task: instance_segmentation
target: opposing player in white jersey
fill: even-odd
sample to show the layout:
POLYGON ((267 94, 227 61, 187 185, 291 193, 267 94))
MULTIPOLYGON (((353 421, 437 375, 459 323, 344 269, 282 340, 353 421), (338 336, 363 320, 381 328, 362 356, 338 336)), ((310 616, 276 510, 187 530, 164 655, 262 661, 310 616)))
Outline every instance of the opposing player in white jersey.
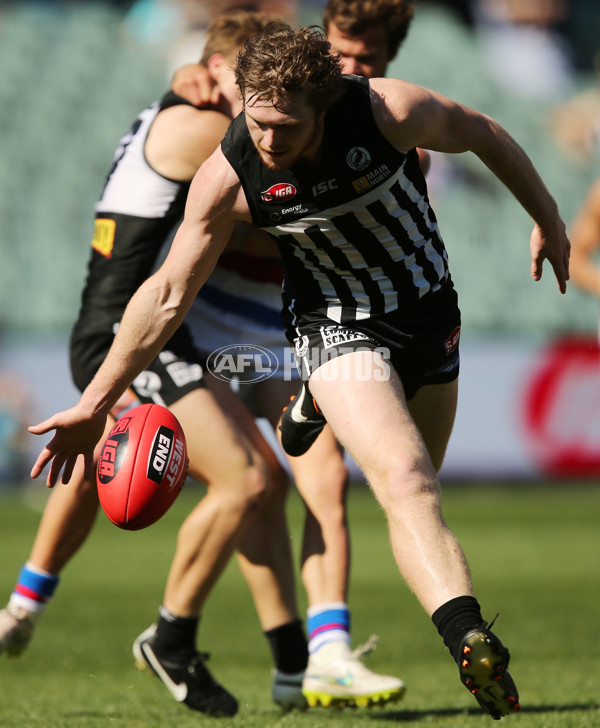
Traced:
POLYGON ((416 146, 448 153, 474 152, 514 195, 535 224, 530 240, 532 278, 540 280, 545 259, 551 263, 561 292, 566 292, 570 245, 555 202, 523 149, 495 120, 419 86, 396 80, 343 76, 327 42, 316 28, 293 29, 275 25, 245 43, 234 67, 245 110, 231 124, 220 148, 204 163, 192 181, 184 220, 160 269, 142 284, 128 305, 109 353, 76 405, 28 429, 36 435, 56 431, 35 462, 31 475, 37 478, 50 463, 50 482, 71 471, 81 454, 90 474, 94 448, 103 433, 109 411, 129 382, 154 358, 183 320, 201 286, 206 282, 238 221, 253 223, 277 238, 285 267, 283 302, 288 334, 319 407, 336 435, 363 470, 388 519, 392 550, 400 572, 434 623, 457 664, 460 680, 494 719, 519 710, 517 689, 508 670, 509 653, 482 617, 465 556, 442 516, 440 486, 430 452, 443 452, 452 427, 457 396, 459 311, 444 246, 418 164, 416 146))
MULTIPOLYGON (((158 674, 175 698, 195 710, 216 715, 233 715, 238 707, 236 699, 213 679, 196 647, 196 632, 201 608, 233 551, 239 546, 241 567, 251 588, 259 617, 275 657, 274 699, 283 706, 306 705, 301 686, 308 653, 303 626, 296 610, 292 560, 285 522, 285 495, 288 479, 242 402, 229 392, 225 402, 205 385, 200 355, 183 325, 136 378, 119 403, 111 409, 111 419, 139 402, 156 402, 172 408, 187 434, 191 476, 207 484, 207 494, 182 524, 157 622, 135 641, 136 660, 158 674)), ((171 92, 140 114, 116 151, 96 212, 91 255, 79 315, 71 336, 71 365, 74 382, 83 390, 107 354, 129 298, 152 270, 161 246, 183 214, 189 183, 199 166, 215 150, 239 104, 230 66, 242 42, 265 27, 274 16, 240 11, 216 19, 209 29, 204 60, 221 94, 217 109, 199 110, 171 92)), ((54 592, 64 566, 86 540, 99 508, 94 475, 78 465, 54 490, 44 512, 28 562, 23 566, 6 610, 0 611, 0 652, 20 654, 31 637, 33 626, 54 592)))

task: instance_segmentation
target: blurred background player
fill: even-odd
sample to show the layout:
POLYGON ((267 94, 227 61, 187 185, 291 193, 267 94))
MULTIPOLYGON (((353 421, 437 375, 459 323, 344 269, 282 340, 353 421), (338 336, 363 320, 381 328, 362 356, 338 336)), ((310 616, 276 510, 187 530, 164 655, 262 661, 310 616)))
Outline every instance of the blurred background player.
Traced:
POLYGON ((165 56, 168 79, 181 66, 186 63, 195 62, 202 50, 206 40, 208 28, 213 19, 223 12, 234 10, 262 11, 279 17, 293 24, 298 7, 298 0, 134 0, 123 19, 121 31, 124 37, 137 45, 154 47, 160 54, 165 56))
MULTIPOLYGON (((589 189, 587 196, 571 226, 571 245, 572 243, 570 270, 572 280, 579 288, 600 301, 600 262, 597 257, 600 250, 600 178, 597 178, 589 189)), ((598 331, 600 342, 600 319, 598 331)))
POLYGON ((343 73, 360 75, 370 78, 385 76, 388 64, 396 57, 401 46, 407 35, 414 13, 413 0, 329 0, 324 11, 323 24, 333 51, 339 55, 343 73))
MULTIPOLYGON (((136 641, 136 657, 161 678, 176 698, 193 709, 212 714, 234 715, 238 702, 212 678, 196 648, 196 631, 202 606, 234 550, 239 547, 241 568, 252 590, 259 618, 273 651, 276 667, 272 697, 287 708, 290 702, 306 705, 300 689, 307 658, 306 637, 296 609, 292 559, 284 512, 287 478, 241 401, 231 394, 224 404, 206 387, 198 354, 184 325, 177 331, 151 366, 139 375, 113 412, 115 418, 140 402, 156 402, 171 408, 187 434, 191 476, 207 485, 207 494, 182 524, 157 623, 136 641), (172 690, 172 684, 185 684, 184 692, 172 690)), ((140 114, 118 148, 97 209, 91 256, 79 316, 71 334, 71 366, 75 384, 83 390, 107 353, 128 300, 153 267, 161 245, 182 214, 190 181, 203 160, 215 150, 239 104, 230 66, 242 42, 265 27, 274 16, 239 11, 213 23, 204 60, 221 92, 218 110, 198 110, 171 92, 140 114)), ((27 646, 34 625, 57 587, 61 570, 87 538, 99 509, 95 480, 85 480, 81 461, 54 490, 47 504, 28 560, 22 569, 7 608, 0 612, 0 650, 16 656, 27 646)))

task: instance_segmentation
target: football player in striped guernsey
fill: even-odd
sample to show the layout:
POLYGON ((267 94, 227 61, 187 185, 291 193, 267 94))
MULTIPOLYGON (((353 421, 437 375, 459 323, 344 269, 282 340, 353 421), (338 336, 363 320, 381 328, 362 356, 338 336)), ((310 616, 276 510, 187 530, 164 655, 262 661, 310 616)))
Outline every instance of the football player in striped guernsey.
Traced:
MULTIPOLYGON (((313 401, 306 388, 302 388, 300 398, 294 399, 297 388, 288 344, 283 334, 280 315, 280 293, 283 269, 275 242, 267 236, 247 235, 238 227, 237 234, 219 260, 207 285, 202 287, 185 319, 198 346, 207 356, 236 342, 268 350, 278 365, 268 378, 258 372, 244 371, 245 377, 239 384, 239 391, 257 416, 265 417, 276 431, 281 417, 280 403, 294 400, 281 423, 281 442, 287 454, 294 481, 307 506, 302 552, 302 578, 308 598, 307 622, 311 660, 320 664, 319 678, 313 670, 307 695, 310 704, 387 702, 401 696, 404 687, 398 679, 373 673, 359 663, 357 651, 351 651, 351 615, 348 599, 350 539, 345 507, 346 503, 348 473, 338 444, 323 417, 315 412, 313 401), (353 674, 353 681, 341 683, 331 679, 330 668, 337 673, 343 661, 346 674, 353 674), (307 418, 302 412, 306 408, 315 413, 307 418), (301 457, 318 438, 306 457, 301 457), (300 424, 291 416, 300 415, 300 424), (258 381, 249 381, 251 373, 258 381)), ((408 32, 414 13, 413 0, 330 0, 325 9, 324 22, 333 51, 339 55, 342 72, 370 77, 385 75, 388 63, 395 57, 408 32)), ((172 86, 177 92, 200 104, 211 96, 210 77, 196 64, 178 70, 172 86)), ((418 149, 422 171, 429 167, 429 153, 418 149)))
MULTIPOLYGON (((317 441, 305 457, 307 421, 303 420, 298 438, 294 429, 287 438, 282 424, 282 443, 288 455, 293 479, 307 506, 302 552, 301 574, 308 598, 307 621, 311 662, 319 665, 319 673, 312 671, 306 694, 311 705, 384 703, 399 698, 405 690, 401 680, 372 672, 359 660, 360 650, 352 651, 351 612, 348 600, 350 542, 346 511, 348 473, 338 443, 322 417, 316 417, 310 443, 317 441), (340 671, 353 678, 342 683, 335 679, 340 671)), ((288 402, 297 389, 297 379, 281 323, 281 288, 283 268, 275 242, 267 235, 260 236, 238 226, 236 235, 220 258, 208 282, 199 292, 186 318, 196 344, 211 362, 210 354, 235 342, 268 350, 279 366, 268 378, 255 373, 257 381, 249 382, 251 371, 245 371, 238 390, 257 416, 265 417, 276 431, 281 415, 281 402, 288 402)), ((414 12, 412 0, 330 0, 325 9, 324 22, 333 51, 339 55, 342 72, 372 77, 385 75, 388 63, 395 57, 408 32, 414 12)), ((205 94, 211 87, 197 64, 176 74, 173 87, 182 95, 198 93, 204 80, 205 94)), ((418 150, 422 170, 427 168, 430 156, 423 150, 418 150)), ((295 401, 289 413, 297 410, 295 401)))
POLYGON ((247 41, 234 67, 245 110, 230 126, 220 148, 201 166, 191 185, 185 214, 163 266, 142 284, 127 307, 108 355, 76 405, 29 429, 33 434, 56 433, 37 458, 31 473, 35 479, 50 462, 50 478, 55 480, 64 466, 68 474, 83 453, 90 474, 94 447, 102 434, 108 413, 127 385, 152 360, 177 329, 225 247, 238 220, 254 224, 277 238, 284 263, 283 317, 304 377, 335 435, 362 468, 388 520, 392 550, 401 575, 433 621, 457 664, 461 681, 495 720, 519 709, 518 693, 508 669, 509 654, 482 615, 464 553, 442 516, 440 486, 436 471, 452 429, 457 397, 460 315, 446 252, 418 162, 416 146, 448 153, 473 152, 513 194, 534 223, 530 241, 532 278, 540 280, 545 259, 552 265, 561 294, 566 292, 570 243, 556 204, 524 150, 495 120, 436 93, 405 81, 344 76, 325 38, 316 28, 293 29, 282 23, 247 41))

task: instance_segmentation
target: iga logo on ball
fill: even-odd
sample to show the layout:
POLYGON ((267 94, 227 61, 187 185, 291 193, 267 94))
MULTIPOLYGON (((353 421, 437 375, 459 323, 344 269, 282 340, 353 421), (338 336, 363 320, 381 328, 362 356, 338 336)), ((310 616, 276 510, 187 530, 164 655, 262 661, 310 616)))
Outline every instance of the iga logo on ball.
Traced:
POLYGON ((118 420, 103 444, 97 468, 97 481, 99 500, 107 516, 115 525, 127 530, 137 530, 147 527, 159 519, 170 507, 177 497, 187 476, 188 458, 184 434, 176 417, 167 408, 154 404, 146 404, 136 407, 118 420))

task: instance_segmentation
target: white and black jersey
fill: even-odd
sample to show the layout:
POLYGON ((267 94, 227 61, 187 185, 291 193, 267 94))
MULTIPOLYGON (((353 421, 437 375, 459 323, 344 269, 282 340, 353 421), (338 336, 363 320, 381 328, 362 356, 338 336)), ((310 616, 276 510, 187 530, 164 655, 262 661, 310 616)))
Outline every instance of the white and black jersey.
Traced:
POLYGON ((338 323, 349 323, 400 310, 410 316, 433 294, 451 285, 447 255, 428 196, 426 184, 414 149, 405 154, 394 148, 379 131, 372 112, 368 80, 361 77, 345 76, 345 95, 325 116, 321 159, 313 164, 299 164, 285 171, 270 170, 262 163, 249 134, 243 114, 234 119, 222 144, 223 152, 241 180, 254 223, 277 239, 285 268, 283 320, 290 327, 297 312, 319 309, 326 310, 328 318, 338 323))
POLYGON ((144 150, 149 130, 158 113, 171 106, 190 103, 169 91, 163 98, 139 114, 126 135, 121 139, 116 151, 100 197, 95 207, 95 222, 92 247, 77 328, 98 330, 119 320, 123 310, 138 287, 152 272, 161 247, 183 214, 190 183, 168 179, 156 172, 146 160, 144 150))
MULTIPOLYGON (((144 148, 152 123, 161 111, 175 105, 190 103, 169 91, 163 98, 139 114, 127 134, 120 140, 100 198, 95 207, 95 222, 86 282, 82 293, 80 310, 70 338, 70 356, 73 379, 80 390, 86 386, 105 357, 127 304, 140 285, 153 271, 161 248, 182 216, 190 183, 168 179, 156 172, 145 158, 144 148)), ((194 362, 197 357, 187 328, 182 325, 150 368, 140 376, 150 382, 145 388, 149 399, 145 399, 140 386, 135 390, 143 401, 157 401, 168 404, 181 396, 185 388, 196 388, 201 377, 201 368, 194 362), (161 400, 156 399, 159 384, 161 400)))

